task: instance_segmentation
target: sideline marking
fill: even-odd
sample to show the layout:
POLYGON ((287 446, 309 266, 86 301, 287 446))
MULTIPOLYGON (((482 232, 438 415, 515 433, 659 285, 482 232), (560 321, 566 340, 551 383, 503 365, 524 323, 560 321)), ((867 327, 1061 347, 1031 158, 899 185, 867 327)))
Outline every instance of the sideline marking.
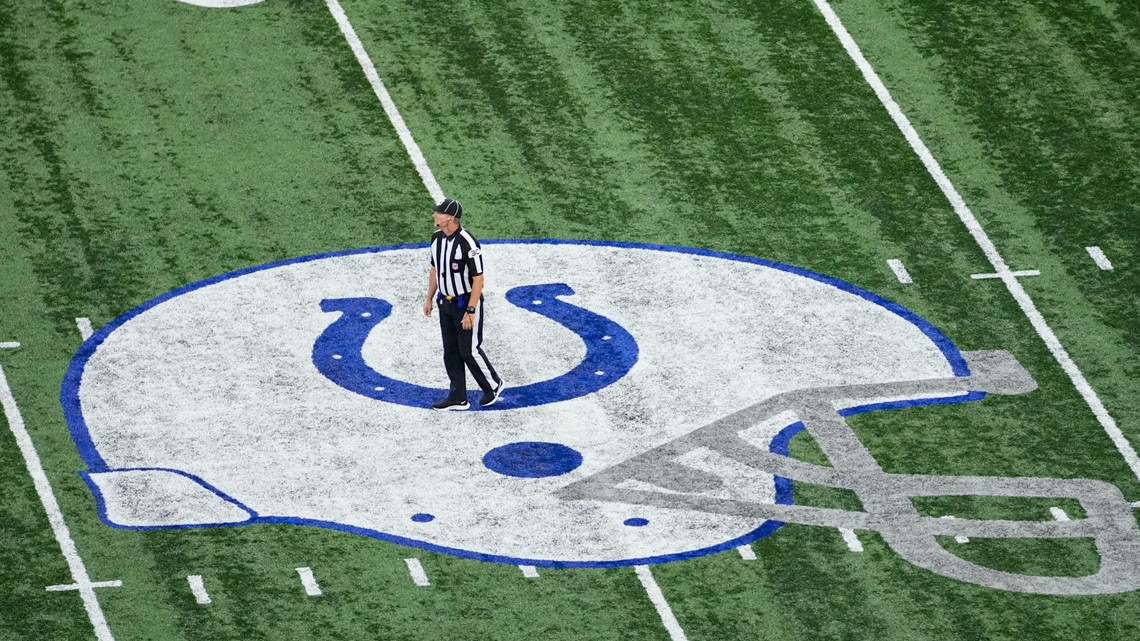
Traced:
POLYGON ((1065 522, 1070 521, 1070 519, 1066 512, 1060 507, 1050 507, 1050 511, 1054 519, 1057 521, 1065 522))
POLYGON ((322 592, 312 572, 311 568, 307 567, 300 567, 295 569, 300 577, 301 581, 308 596, 321 596, 322 592))
POLYGON ((1000 273, 984 273, 972 274, 970 277, 975 280, 1004 278, 1005 274, 1011 277, 1017 277, 1040 276, 1040 270, 1023 270, 1021 271, 1011 271, 1000 273))
POLYGON ((899 282, 903 284, 911 284, 913 281, 901 260, 897 259, 888 259, 887 262, 896 276, 899 282))
POLYGON ((85 609, 99 641, 113 641, 113 637, 93 588, 97 585, 91 581, 84 563, 79 554, 32 441, 10 388, 3 370, 0 365, 0 405, 19 448, 38 495, 47 515, 51 528, 69 568, 73 581, 83 600, 85 609))
POLYGON ((197 603, 201 605, 211 604, 212 601, 205 588, 202 575, 189 575, 187 580, 197 603))
POLYGON ((837 528, 844 540, 848 548, 852 552, 863 552, 864 549, 853 529, 849 528, 837 528))
POLYGON ((21 344, 18 342, 2 342, 0 345, 0 349, 15 349, 20 348, 21 344))
POLYGON ((1110 271, 1114 269, 1112 264, 1103 252, 1098 246, 1090 246, 1085 248, 1090 256, 1101 270, 1110 271))
POLYGON ((535 566, 525 565, 519 565, 524 577, 529 578, 539 578, 539 574, 535 566))
MULTIPOLYGON (((68 591, 84 589, 85 586, 75 583, 71 584, 55 585, 45 587, 46 591, 68 591)), ((95 588, 118 587, 122 586, 122 580, 111 580, 113 581, 94 582, 86 584, 86 587, 95 588)))
POLYGON ((405 561, 414 582, 418 586, 425 587, 430 585, 428 578, 420 562, 417 558, 406 558, 405 561))
POLYGON ((94 332, 90 319, 86 317, 80 317, 75 319, 76 324, 81 335, 84 341, 88 340, 94 332))
POLYGON ((326 0, 327 5, 363 70, 368 80, 398 135, 423 182, 435 202, 443 200, 444 194, 427 164, 426 160, 394 103, 369 56, 347 17, 338 0, 326 0))
POLYGON ((751 544, 747 544, 736 547, 736 549, 744 561, 751 561, 756 560, 756 556, 754 550, 751 546, 751 544))
POLYGON ((639 565, 635 567, 636 573, 658 613, 672 641, 687 641, 687 637, 673 613, 660 588, 655 580, 649 567, 645 565, 639 565))
POLYGON ((889 92, 838 17, 827 0, 812 0, 850 56, 947 199, 1035 329, 1088 405, 1136 477, 1140 480, 1140 457, 1109 414, 1100 399, 1047 323, 1028 294, 1013 274, 976 218, 889 92))

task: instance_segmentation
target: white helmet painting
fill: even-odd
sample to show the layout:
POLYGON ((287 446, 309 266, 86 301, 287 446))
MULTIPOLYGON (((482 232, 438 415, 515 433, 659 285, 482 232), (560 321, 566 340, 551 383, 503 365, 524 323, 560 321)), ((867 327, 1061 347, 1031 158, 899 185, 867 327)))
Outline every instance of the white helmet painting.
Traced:
POLYGON ((1045 479, 984 479, 885 474, 847 426, 844 417, 861 411, 980 399, 987 393, 1024 393, 1036 385, 1008 352, 961 352, 932 325, 903 307, 840 280, 766 260, 690 248, 586 241, 487 241, 483 247, 487 268, 485 343, 507 385, 499 404, 466 412, 435 412, 430 404, 447 394, 438 323, 421 312, 430 257, 423 245, 373 248, 298 258, 209 278, 153 299, 103 327, 80 348, 65 378, 62 398, 70 429, 89 470, 84 472, 107 524, 127 528, 197 527, 269 522, 322 526, 474 559, 556 567, 602 567, 672 561, 729 549, 773 532, 781 521, 877 530, 906 560, 944 575, 1005 590, 1070 594, 1136 590, 1140 534, 1120 491, 1107 483, 1045 479), (1104 562, 1092 577, 1026 577, 973 565, 938 547, 933 536, 967 530, 975 536, 1083 536, 1097 538, 1104 562), (1059 495, 1089 501, 1085 523, 1030 523, 1031 532, 1000 522, 881 517, 881 513, 910 514, 909 496, 946 494, 1059 495), (866 513, 792 505, 791 478, 854 490, 866 513), (806 427, 833 465, 813 466, 784 456, 790 436, 806 427))

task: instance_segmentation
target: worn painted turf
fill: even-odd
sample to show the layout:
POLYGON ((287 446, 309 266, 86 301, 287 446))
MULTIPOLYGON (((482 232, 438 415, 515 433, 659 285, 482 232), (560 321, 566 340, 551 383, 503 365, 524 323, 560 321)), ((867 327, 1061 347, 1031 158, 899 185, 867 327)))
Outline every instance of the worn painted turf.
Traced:
MULTIPOLYGON (((0 341, 20 341, 22 349, 0 351, 2 364, 93 579, 124 581, 99 593, 116 639, 356 638, 665 639, 667 634, 632 570, 541 570, 541 579, 525 580, 517 568, 437 555, 332 531, 271 525, 234 529, 126 532, 101 524, 58 403, 60 379, 80 340, 73 319, 88 316, 98 327, 150 297, 214 274, 304 254, 427 240, 429 198, 323 2, 273 0, 238 9, 206 9, 169 0, 0 2, 0 341), (311 565, 325 595, 305 597, 294 568, 311 565), (433 586, 415 587, 402 559, 419 555, 433 586), (214 603, 196 606, 185 577, 202 574, 214 603)), ((753 255, 816 270, 894 299, 932 321, 962 348, 1011 351, 1041 385, 1035 393, 977 403, 866 414, 850 423, 885 470, 899 473, 1094 478, 1110 482, 1140 501, 1140 485, 1001 284, 968 278, 991 268, 809 0, 707 1, 664 9, 657 2, 346 2, 346 10, 445 191, 466 204, 465 222, 482 238, 555 237, 669 243, 753 255), (915 282, 901 286, 885 261, 901 258, 915 282)), ((1130 2, 845 0, 834 7, 1014 269, 1042 270, 1022 281, 1132 443, 1140 443, 1140 275, 1140 133, 1140 12, 1130 2), (1089 244, 1103 248, 1116 270, 1099 271, 1084 251, 1089 244)), ((960 583, 917 569, 894 555, 876 534, 858 533, 866 551, 852 554, 835 530, 789 525, 754 547, 759 559, 745 563, 735 551, 653 568, 689 639, 821 639, 1131 638, 1140 626, 1140 593, 1082 598, 1017 595, 960 583)), ((0 419, 0 639, 89 638, 91 629, 75 593, 42 590, 70 580, 7 427, 0 419)), ((1080 541, 953 542, 944 545, 999 568, 1048 574, 1088 572, 1097 560, 1080 541)), ((918 507, 937 515, 1049 519, 1048 504, 950 499, 918 507)), ((857 508, 849 494, 801 485, 796 501, 857 508)), ((792 441, 792 455, 817 461, 820 454, 805 434, 792 441)))

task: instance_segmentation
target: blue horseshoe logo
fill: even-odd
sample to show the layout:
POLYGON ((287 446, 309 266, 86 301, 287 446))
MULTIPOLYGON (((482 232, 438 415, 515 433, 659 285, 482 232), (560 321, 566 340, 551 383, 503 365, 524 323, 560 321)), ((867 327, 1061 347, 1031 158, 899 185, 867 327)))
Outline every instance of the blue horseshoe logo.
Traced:
MULTIPOLYGON (((505 296, 514 305, 554 320, 578 335, 586 344, 586 355, 580 364, 561 376, 519 387, 508 387, 501 400, 486 410, 515 409, 564 401, 594 393, 616 382, 626 375, 638 360, 638 346, 632 335, 617 323, 603 316, 561 300, 557 297, 574 295, 573 288, 563 283, 513 287, 505 296)), ((413 407, 427 408, 449 392, 444 388, 431 388, 393 379, 372 369, 362 358, 362 347, 369 333, 391 313, 392 305, 385 300, 374 298, 322 299, 320 308, 326 312, 341 312, 341 316, 326 328, 313 346, 312 362, 323 375, 342 388, 373 399, 413 407)), ((480 391, 471 391, 468 396, 472 407, 476 407, 480 391)))

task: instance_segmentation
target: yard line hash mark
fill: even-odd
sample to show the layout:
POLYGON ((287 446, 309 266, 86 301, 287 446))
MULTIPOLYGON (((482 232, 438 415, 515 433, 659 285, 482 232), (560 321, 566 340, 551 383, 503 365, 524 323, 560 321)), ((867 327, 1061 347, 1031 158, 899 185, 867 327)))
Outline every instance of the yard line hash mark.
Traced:
POLYGON ((903 284, 911 284, 913 281, 902 261, 898 259, 888 259, 887 262, 894 273, 899 282, 903 284))
POLYGON ((519 567, 522 572, 524 577, 529 578, 539 578, 539 574, 535 566, 525 565, 519 565, 519 567))
POLYGON ((41 462, 10 388, 2 366, 0 366, 0 404, 32 479, 38 496, 46 512, 51 528, 69 568, 73 582, 80 594, 87 614, 99 641, 113 641, 113 636, 99 603, 94 588, 98 585, 91 581, 84 563, 78 552, 41 462))
MULTIPOLYGON (((45 591, 70 591, 84 589, 82 585, 73 583, 74 584, 55 585, 45 587, 45 591)), ((87 584, 87 587, 94 588, 122 587, 122 580, 111 580, 113 581, 94 582, 87 584)))
POLYGON ((84 341, 88 340, 94 332, 91 321, 88 317, 79 317, 75 319, 77 327, 84 341))
POLYGON ((211 604, 212 600, 205 588, 202 575, 190 575, 186 578, 197 603, 201 605, 211 604))
POLYGON ((747 561, 751 561, 756 560, 756 556, 754 550, 750 544, 746 544, 737 547, 736 549, 740 555, 743 560, 747 561))
POLYGON ((368 80, 398 135, 430 195, 436 203, 444 199, 444 194, 427 164, 426 160, 387 90, 374 65, 341 6, 337 0, 326 0, 327 5, 363 70, 368 80))
POLYGON ((639 565, 634 567, 637 575, 659 615, 665 628, 669 632, 671 641, 687 641, 687 638, 658 585, 649 567, 645 565, 639 565))
POLYGON ((300 567, 295 569, 299 575, 307 596, 321 596, 322 592, 312 572, 311 568, 307 567, 300 567))
POLYGON ((1090 256, 1101 270, 1109 271, 1113 270, 1113 266, 1099 246, 1090 246, 1085 248, 1090 256))
POLYGON ((848 548, 852 552, 863 552, 864 549, 853 529, 849 528, 837 528, 845 542, 848 548))
POLYGON ((967 205, 864 55, 827 0, 812 0, 818 9, 904 136, 989 261, 1036 331, 1079 392, 1136 477, 1140 480, 1140 457, 1110 415, 1097 394, 1047 323, 1033 301, 1009 268, 973 213, 967 205))
POLYGON ((22 345, 17 342, 0 342, 0 349, 17 349, 22 345))
POLYGON ((417 586, 425 587, 430 586, 430 583, 422 565, 417 558, 408 558, 404 559, 413 580, 417 586))
POLYGON ((970 277, 975 280, 988 279, 994 279, 1003 278, 1007 275, 1014 278, 1023 277, 1040 276, 1040 270, 1023 270, 1021 271, 1011 271, 1003 273, 982 273, 972 274, 970 277))

